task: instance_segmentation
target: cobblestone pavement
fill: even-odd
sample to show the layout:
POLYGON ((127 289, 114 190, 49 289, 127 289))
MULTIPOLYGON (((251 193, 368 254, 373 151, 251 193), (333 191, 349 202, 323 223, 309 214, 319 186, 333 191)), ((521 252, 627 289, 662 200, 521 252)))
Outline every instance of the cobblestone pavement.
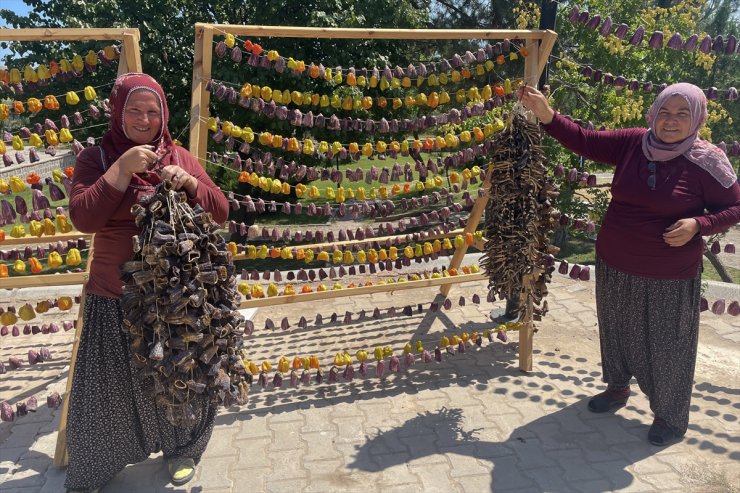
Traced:
MULTIPOLYGON (((587 397, 603 389, 592 283, 577 282, 556 274, 548 299, 551 310, 535 336, 534 371, 525 373, 518 371, 516 334, 506 343, 497 342, 444 359, 442 363, 421 364, 379 380, 373 376, 348 382, 259 391, 256 384, 245 408, 221 412, 211 441, 193 481, 178 490, 170 485, 160 456, 127 468, 102 489, 105 493, 176 491, 205 492, 539 492, 668 491, 723 492, 740 490, 740 372, 739 321, 734 317, 703 314, 690 428, 682 442, 660 449, 647 443, 646 434, 652 418, 648 403, 635 385, 628 405, 614 414, 596 415, 586 411, 587 397)), ((281 355, 317 354, 325 361, 336 352, 389 344, 398 352, 408 340, 421 339, 429 349, 445 333, 471 332, 493 326, 487 319, 491 304, 470 304, 472 293, 484 294, 482 286, 469 284, 452 288, 453 309, 419 313, 415 303, 433 301, 434 290, 418 290, 339 299, 310 306, 306 304, 259 310, 254 320, 258 329, 248 345, 252 360, 277 360, 281 355), (414 304, 413 315, 358 319, 360 311, 414 304), (295 324, 302 313, 311 321, 319 310, 327 321, 335 311, 339 322, 299 329, 295 324), (293 326, 286 332, 261 330, 268 314, 275 320, 287 316, 293 326), (456 302, 461 295, 468 299, 464 307, 456 302), (347 310, 354 321, 342 323, 347 310)), ((0 358, 19 355, 47 340, 60 358, 0 376, 0 399, 14 402, 18 396, 40 395, 40 411, 0 425, 0 492, 62 492, 65 472, 51 465, 60 411, 47 410, 44 397, 53 390, 64 390, 71 333, 1 338, 0 358)))

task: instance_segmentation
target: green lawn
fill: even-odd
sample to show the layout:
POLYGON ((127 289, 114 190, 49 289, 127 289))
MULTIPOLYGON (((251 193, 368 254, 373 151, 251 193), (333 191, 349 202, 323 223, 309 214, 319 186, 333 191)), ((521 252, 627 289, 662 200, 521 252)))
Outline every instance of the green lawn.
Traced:
MULTIPOLYGON (((580 239, 570 238, 566 246, 556 256, 556 258, 566 260, 571 264, 575 263, 593 265, 595 264, 595 242, 580 239)), ((703 262, 704 269, 702 276, 702 280, 722 281, 711 263, 704 257, 703 262)), ((734 282, 740 284, 740 269, 724 266, 734 282)))
MULTIPOLYGON (((0 194, 0 198, 9 202, 15 211, 16 208, 15 197, 18 195, 25 199, 29 212, 33 209, 32 194, 32 189, 27 185, 26 190, 18 194, 13 193, 9 194, 0 194)), ((68 206, 69 199, 66 195, 66 192, 61 184, 57 184, 65 194, 65 198, 59 201, 53 202, 49 196, 48 185, 45 185, 42 191, 49 200, 52 210, 56 214, 55 209, 60 206, 64 207, 68 206)), ((6 237, 9 237, 9 234, 15 224, 11 224, 0 227, 6 233, 6 237)), ((29 231, 28 225, 24 224, 28 236, 29 231)), ((16 224, 21 224, 17 217, 16 224)))

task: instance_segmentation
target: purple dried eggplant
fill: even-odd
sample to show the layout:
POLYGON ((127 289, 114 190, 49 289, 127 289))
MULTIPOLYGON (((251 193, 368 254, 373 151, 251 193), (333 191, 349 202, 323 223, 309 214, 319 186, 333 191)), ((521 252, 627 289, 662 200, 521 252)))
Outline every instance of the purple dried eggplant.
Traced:
POLYGON ((725 311, 725 301, 724 299, 720 299, 715 301, 712 305, 711 310, 715 315, 722 315, 725 311))
POLYGON ((15 412, 12 407, 8 402, 3 402, 0 405, 0 420, 7 422, 13 421, 15 418, 15 412))
POLYGON ((689 51, 693 51, 697 48, 698 42, 698 34, 694 33, 689 37, 687 38, 682 47, 683 50, 689 51))
POLYGON ((645 30, 644 26, 640 25, 633 34, 629 42, 632 45, 636 46, 640 45, 643 39, 645 34, 645 30))

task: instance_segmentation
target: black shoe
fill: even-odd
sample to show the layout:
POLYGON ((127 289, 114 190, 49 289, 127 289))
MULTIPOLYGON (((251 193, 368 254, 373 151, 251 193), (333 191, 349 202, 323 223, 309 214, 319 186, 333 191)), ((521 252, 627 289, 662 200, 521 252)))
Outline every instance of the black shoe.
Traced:
POLYGON ((625 405, 630 395, 630 391, 629 387, 619 389, 609 388, 605 391, 595 396, 589 400, 588 407, 589 411, 596 413, 603 413, 621 407, 625 405))
POLYGON ((655 417, 648 433, 648 441, 652 444, 658 446, 665 446, 679 440, 684 435, 677 431, 677 429, 666 422, 661 418, 655 417))

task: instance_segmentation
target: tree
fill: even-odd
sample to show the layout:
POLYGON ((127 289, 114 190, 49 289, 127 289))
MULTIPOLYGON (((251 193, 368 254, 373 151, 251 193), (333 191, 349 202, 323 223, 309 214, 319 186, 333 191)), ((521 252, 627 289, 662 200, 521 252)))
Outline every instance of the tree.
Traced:
MULTIPOLYGON (((329 27, 420 27, 426 18, 426 10, 414 7, 408 2, 392 2, 388 0, 372 0, 361 2, 334 0, 289 1, 276 3, 267 3, 248 0, 241 2, 219 2, 211 0, 23 0, 32 9, 27 16, 20 16, 9 10, 0 10, 0 17, 13 28, 52 27, 138 27, 141 32, 140 46, 143 70, 156 78, 165 87, 171 112, 171 128, 184 142, 189 126, 189 116, 194 36, 193 25, 198 22, 214 23, 299 25, 329 27)), ((382 54, 399 55, 408 51, 399 43, 394 47, 388 42, 367 42, 355 44, 350 51, 342 41, 299 39, 274 40, 274 47, 309 59, 322 58, 329 54, 328 62, 347 65, 382 60, 382 54)), ((42 43, 14 42, 9 47, 20 57, 14 64, 34 63, 56 56, 70 47, 42 43)), ((87 52, 87 45, 73 45, 72 50, 87 52)))

